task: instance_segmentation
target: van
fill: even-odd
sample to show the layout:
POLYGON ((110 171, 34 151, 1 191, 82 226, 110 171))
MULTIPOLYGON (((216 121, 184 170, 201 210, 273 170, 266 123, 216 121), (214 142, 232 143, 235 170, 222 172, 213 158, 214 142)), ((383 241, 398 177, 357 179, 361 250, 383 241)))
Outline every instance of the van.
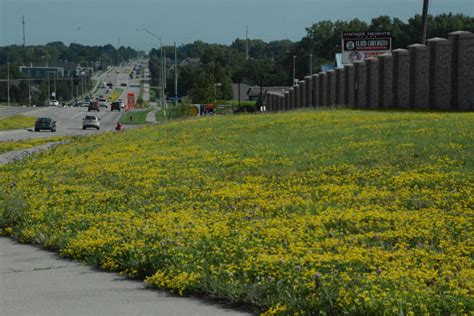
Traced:
POLYGON ((100 111, 99 104, 97 101, 92 101, 89 103, 88 110, 89 112, 93 110, 95 110, 99 112, 100 111))

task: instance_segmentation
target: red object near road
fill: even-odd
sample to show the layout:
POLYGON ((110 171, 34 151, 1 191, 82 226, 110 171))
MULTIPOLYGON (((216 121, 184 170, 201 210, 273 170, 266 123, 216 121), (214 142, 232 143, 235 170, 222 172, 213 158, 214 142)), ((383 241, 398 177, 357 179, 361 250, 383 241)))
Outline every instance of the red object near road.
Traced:
POLYGON ((127 95, 127 104, 125 110, 126 111, 127 111, 131 110, 135 108, 135 96, 133 92, 129 92, 127 95))

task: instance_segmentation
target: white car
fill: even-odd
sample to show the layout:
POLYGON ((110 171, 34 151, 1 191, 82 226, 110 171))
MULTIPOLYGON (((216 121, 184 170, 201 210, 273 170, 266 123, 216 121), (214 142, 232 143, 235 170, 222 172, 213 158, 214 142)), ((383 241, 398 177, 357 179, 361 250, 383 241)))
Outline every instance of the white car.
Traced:
POLYGON ((60 106, 60 102, 57 100, 50 100, 49 104, 51 105, 49 106, 60 106))
POLYGON ((100 118, 99 118, 95 115, 86 115, 83 120, 83 130, 84 130, 89 127, 92 127, 97 129, 98 131, 100 128, 100 118))
POLYGON ((98 100, 100 108, 101 107, 109 108, 108 107, 108 103, 106 99, 104 98, 99 98, 98 100))

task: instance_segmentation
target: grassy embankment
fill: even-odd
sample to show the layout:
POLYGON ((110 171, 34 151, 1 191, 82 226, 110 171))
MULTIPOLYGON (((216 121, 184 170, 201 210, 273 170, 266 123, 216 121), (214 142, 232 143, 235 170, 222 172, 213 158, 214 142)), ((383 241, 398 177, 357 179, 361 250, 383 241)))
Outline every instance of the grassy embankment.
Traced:
POLYGON ((123 124, 145 124, 146 122, 146 118, 148 112, 150 112, 146 110, 144 111, 132 111, 126 112, 121 116, 120 121, 123 124))
POLYGON ((35 123, 35 119, 34 117, 30 117, 18 115, 14 116, 13 116, 2 118, 0 118, 0 131, 10 130, 15 129, 22 129, 30 127, 33 127, 35 123))
MULTIPOLYGON (((108 102, 113 102, 119 98, 122 94, 123 93, 123 89, 119 88, 114 88, 114 89, 111 94, 107 97, 108 102)), ((123 101, 126 102, 126 100, 123 101)))
POLYGON ((18 150, 22 149, 26 149, 52 142, 58 142, 63 140, 67 138, 65 137, 52 137, 50 138, 46 138, 32 139, 16 141, 4 141, 0 142, 0 154, 2 154, 6 152, 18 150))
POLYGON ((131 277, 144 279, 153 287, 169 289, 181 294, 198 293, 254 305, 271 314, 314 313, 319 310, 327 314, 467 314, 474 309, 473 235, 474 113, 413 113, 337 110, 260 115, 220 116, 174 122, 121 133, 99 135, 57 147, 54 152, 11 165, 0 167, 0 224, 4 232, 24 242, 35 243, 57 251, 63 256, 84 261, 107 270, 123 272, 131 277))

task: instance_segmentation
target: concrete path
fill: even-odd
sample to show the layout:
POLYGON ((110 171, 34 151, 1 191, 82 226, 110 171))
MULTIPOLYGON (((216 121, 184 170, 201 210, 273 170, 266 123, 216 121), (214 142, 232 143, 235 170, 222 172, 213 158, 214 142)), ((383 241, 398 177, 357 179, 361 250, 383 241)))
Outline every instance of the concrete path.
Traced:
POLYGON ((176 297, 164 292, 145 289, 143 282, 129 280, 115 274, 97 271, 79 263, 58 258, 54 253, 45 251, 29 245, 18 244, 8 238, 0 237, 0 315, 113 315, 249 315, 248 313, 229 309, 219 304, 201 299, 176 297))

